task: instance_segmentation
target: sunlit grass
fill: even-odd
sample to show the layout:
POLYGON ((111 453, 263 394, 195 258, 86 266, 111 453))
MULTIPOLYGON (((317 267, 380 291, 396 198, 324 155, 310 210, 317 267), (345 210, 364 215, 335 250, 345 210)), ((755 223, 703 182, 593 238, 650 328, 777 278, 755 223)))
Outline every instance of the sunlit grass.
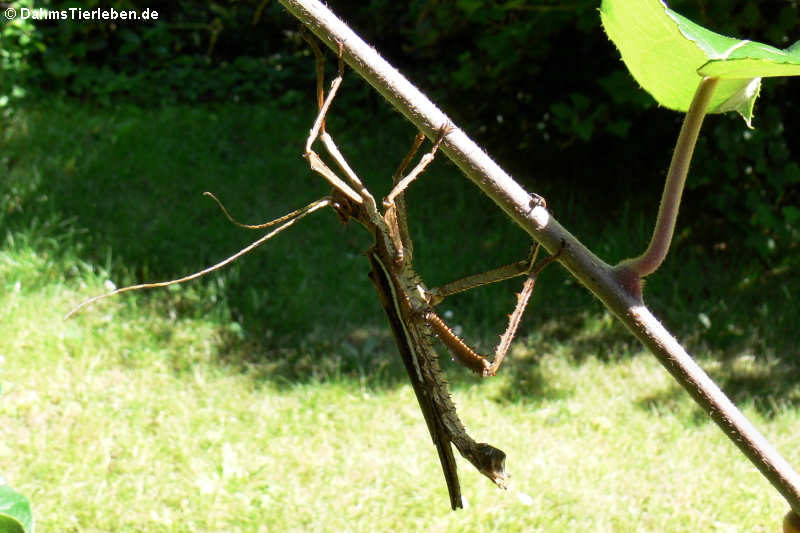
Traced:
MULTIPOLYGON (((569 529, 609 531, 776 531, 785 506, 768 484, 712 423, 705 419, 651 356, 616 353, 614 362, 601 361, 595 353, 577 363, 568 346, 554 346, 531 360, 531 352, 519 346, 503 376, 488 383, 460 380, 453 395, 472 434, 504 449, 513 479, 508 492, 499 491, 461 460, 462 485, 470 506, 463 512, 451 513, 436 457, 409 386, 368 385, 357 379, 328 380, 287 386, 266 381, 256 362, 245 370, 218 361, 219 328, 202 320, 135 316, 115 304, 65 323, 60 314, 80 293, 48 286, 31 293, 8 292, 0 303, 4 334, 0 346, 3 357, 0 420, 4 434, 0 454, 5 476, 31 499, 42 531, 354 531, 415 530, 474 531, 560 531, 569 529)), ((796 436, 800 430, 796 409, 784 405, 768 419, 752 407, 745 411, 795 463, 799 460, 796 436)), ((374 357, 395 357, 383 351, 374 357)))

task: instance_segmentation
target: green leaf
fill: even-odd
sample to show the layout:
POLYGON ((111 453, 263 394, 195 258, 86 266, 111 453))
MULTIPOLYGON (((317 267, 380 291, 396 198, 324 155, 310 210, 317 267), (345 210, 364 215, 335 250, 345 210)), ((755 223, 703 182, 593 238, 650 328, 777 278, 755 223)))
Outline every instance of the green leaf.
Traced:
POLYGON ((33 518, 28 500, 23 496, 12 489, 7 485, 0 485, 0 533, 33 533, 33 518))
POLYGON ((25 533, 24 526, 17 520, 7 515, 0 514, 0 533, 25 533))
POLYGON ((687 111, 702 77, 716 77, 720 79, 708 108, 710 113, 739 112, 750 126, 754 103, 759 93, 761 77, 800 75, 800 47, 796 44, 783 50, 760 43, 723 36, 707 29, 672 11, 661 0, 603 0, 601 7, 601 19, 606 33, 618 48, 627 67, 638 83, 654 97, 659 104, 678 111, 687 111))
POLYGON ((764 77, 791 76, 800 75, 800 41, 789 48, 782 50, 760 43, 740 40, 741 46, 731 52, 728 57, 722 60, 712 59, 698 70, 701 75, 722 78, 741 78, 764 77))

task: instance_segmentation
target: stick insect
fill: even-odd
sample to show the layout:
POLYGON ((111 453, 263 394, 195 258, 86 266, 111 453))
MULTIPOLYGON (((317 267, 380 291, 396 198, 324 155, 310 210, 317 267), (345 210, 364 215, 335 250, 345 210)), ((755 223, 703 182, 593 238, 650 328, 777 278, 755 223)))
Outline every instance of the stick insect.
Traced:
POLYGON ((393 176, 393 188, 379 208, 374 198, 348 164, 325 128, 325 118, 343 78, 342 43, 339 44, 338 71, 326 98, 323 89, 323 56, 315 42, 308 38, 317 60, 317 95, 319 112, 306 144, 305 156, 313 170, 325 178, 333 187, 331 204, 343 221, 356 220, 374 236, 373 244, 366 253, 371 269, 369 276, 377 291, 393 332, 399 350, 441 462, 453 510, 462 507, 462 499, 451 442, 469 462, 501 488, 506 487, 505 453, 491 445, 477 442, 468 435, 456 412, 432 341, 437 336, 460 363, 484 377, 496 374, 509 347, 538 275, 557 256, 550 256, 536 266, 538 246, 534 246, 529 258, 480 274, 464 278, 435 289, 428 289, 413 268, 413 244, 409 233, 404 194, 406 189, 429 165, 451 127, 448 123, 441 127, 430 151, 422 157, 408 174, 403 176, 426 137, 421 133, 417 135, 409 152, 393 176), (528 276, 492 361, 474 351, 459 338, 436 313, 435 306, 448 296, 481 285, 521 275, 528 276), (345 177, 341 179, 311 148, 319 139, 345 177))
MULTIPOLYGON (((466 431, 452 402, 433 342, 437 337, 461 364, 484 377, 495 375, 504 359, 541 270, 556 258, 558 253, 536 263, 539 246, 533 246, 529 258, 429 290, 412 266, 413 247, 408 228, 404 193, 407 187, 420 176, 433 159, 443 139, 452 129, 448 123, 440 128, 429 152, 423 155, 409 173, 404 175, 425 139, 422 133, 416 136, 409 152, 393 176, 393 188, 379 207, 372 195, 348 164, 325 127, 325 119, 343 78, 342 44, 339 45, 338 70, 326 97, 324 93, 324 56, 315 41, 307 39, 316 57, 318 114, 306 142, 304 155, 312 170, 324 177, 332 187, 331 194, 289 214, 262 225, 252 226, 242 224, 233 219, 223 205, 211 194, 229 220, 240 226, 257 229, 278 225, 275 229, 236 254, 205 270, 177 280, 126 287, 85 301, 69 314, 98 299, 130 290, 164 286, 194 279, 226 265, 257 247, 310 213, 327 206, 332 207, 343 222, 355 220, 372 234, 374 242, 366 253, 371 268, 369 277, 376 289, 390 324, 402 359, 440 459, 453 510, 464 506, 451 442, 464 457, 500 488, 506 488, 505 453, 492 445, 476 442, 466 431), (435 307, 448 296, 482 285, 515 277, 527 276, 523 289, 517 296, 517 304, 491 361, 465 344, 436 312, 435 307), (318 139, 345 177, 339 177, 312 148, 318 139)), ((535 195, 534 201, 543 204, 544 200, 535 195)))

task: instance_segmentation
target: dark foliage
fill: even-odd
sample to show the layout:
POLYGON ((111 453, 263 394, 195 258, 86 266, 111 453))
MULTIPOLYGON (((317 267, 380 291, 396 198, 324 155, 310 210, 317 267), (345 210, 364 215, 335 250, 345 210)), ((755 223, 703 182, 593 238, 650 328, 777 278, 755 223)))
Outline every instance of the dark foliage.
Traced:
MULTIPOLYGON (((600 203, 611 216, 623 208, 653 209, 681 117, 661 109, 631 79, 599 25, 598 1, 412 0, 408 2, 330 0, 328 5, 437 101, 522 180, 546 196, 560 200, 562 218, 577 218, 600 203)), ((258 0, 200 2, 188 0, 155 4, 138 0, 82 1, 83 9, 158 10, 158 20, 146 22, 28 20, 2 26, 2 56, 0 60, 0 104, 7 106, 28 94, 60 94, 107 106, 123 102, 149 106, 177 103, 274 100, 290 106, 306 99, 313 79, 308 52, 298 37, 298 25, 276 1, 258 0)), ((694 234, 692 242, 711 247, 748 247, 764 273, 798 264, 800 174, 797 135, 792 125, 798 124, 797 80, 769 80, 758 105, 754 132, 737 120, 710 116, 695 161, 686 200, 693 216, 681 220, 694 234)), ((675 0, 670 6, 716 31, 785 46, 799 37, 797 1, 774 0, 755 3, 744 0, 675 0)), ((350 89, 342 106, 357 120, 370 116, 358 109, 368 92, 362 88, 350 89)), ((78 5, 74 2, 54 0, 34 4, 57 12, 78 5)), ((6 3, 19 9, 32 1, 6 3)))

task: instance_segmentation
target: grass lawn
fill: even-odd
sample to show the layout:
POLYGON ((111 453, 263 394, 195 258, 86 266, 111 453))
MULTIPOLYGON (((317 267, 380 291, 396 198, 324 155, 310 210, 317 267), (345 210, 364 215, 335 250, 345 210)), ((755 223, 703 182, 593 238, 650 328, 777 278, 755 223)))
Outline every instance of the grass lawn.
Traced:
MULTIPOLYGON (((457 407, 471 434, 506 451, 511 489, 501 492, 465 462, 459 462, 467 509, 451 513, 437 458, 366 274, 367 236, 357 227, 341 227, 329 212, 303 222, 225 271, 180 288, 121 296, 94 306, 67 322, 62 317, 74 304, 115 284, 168 279, 191 272, 225 257, 256 237, 230 226, 200 192, 215 191, 237 218, 256 223, 283 214, 326 193, 299 156, 311 115, 273 108, 238 107, 94 110, 75 105, 19 112, 4 125, 0 171, 7 186, 0 187, 0 475, 32 501, 39 531, 676 531, 779 531, 786 504, 721 432, 597 304, 556 268, 544 273, 522 334, 499 378, 481 382, 445 360, 457 407)), ((653 306, 701 357, 701 362, 793 465, 800 465, 800 388, 795 384, 797 344, 790 325, 797 315, 796 281, 786 275, 761 286, 747 280, 747 265, 733 269, 739 258, 697 254, 687 245, 647 287, 653 306)), ((528 241, 471 188, 463 186, 453 167, 438 160, 409 198, 421 273, 432 285, 524 256, 528 241), (447 211, 431 199, 447 197, 447 211)), ((373 188, 385 183, 414 133, 405 126, 391 125, 371 136, 341 123, 342 145, 373 188)), ((514 283, 471 293, 447 304, 470 338, 489 351, 513 302, 514 283)), ((556 192, 547 195, 549 205, 609 260, 632 254, 646 237, 647 220, 630 214, 624 229, 603 228, 578 216, 587 206, 560 203, 556 192)))

